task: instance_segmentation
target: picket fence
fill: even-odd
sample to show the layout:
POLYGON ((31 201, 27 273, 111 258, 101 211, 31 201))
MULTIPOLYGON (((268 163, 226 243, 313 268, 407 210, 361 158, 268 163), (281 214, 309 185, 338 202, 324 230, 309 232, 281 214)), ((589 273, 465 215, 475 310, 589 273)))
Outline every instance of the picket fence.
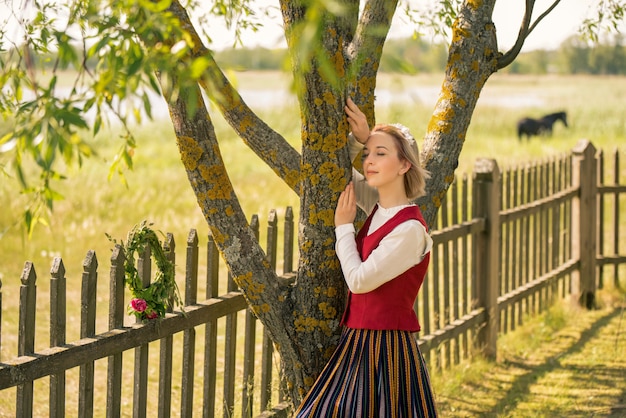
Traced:
MULTIPOLYGON (((198 301, 200 251, 197 232, 191 229, 185 244, 184 314, 169 312, 164 319, 143 324, 130 324, 126 311, 123 264, 125 256, 118 245, 112 252, 109 274, 109 296, 97 296, 98 262, 95 252, 89 251, 83 263, 80 322, 80 340, 67 342, 66 276, 62 259, 55 257, 50 274, 50 348, 34 352, 35 324, 47 316, 36 311, 37 289, 35 267, 27 261, 21 278, 17 353, 6 354, 0 345, 0 397, 15 396, 14 410, 0 411, 2 416, 37 416, 64 417, 69 409, 82 417, 100 416, 169 417, 177 410, 181 417, 288 416, 289 407, 279 390, 276 354, 269 339, 246 306, 245 300, 229 276, 220 277, 219 256, 210 236, 206 250, 206 295, 198 301), (96 334, 97 299, 108 300, 108 331, 96 334), (228 280, 227 293, 218 295, 219 281, 228 280), (77 406, 72 410, 67 402, 75 399, 77 406)), ((466 175, 456 179, 439 211, 432 233, 434 242, 430 269, 415 306, 423 328, 417 338, 431 368, 449 367, 473 356, 478 350, 487 356, 495 356, 497 336, 521 325, 525 319, 543 311, 555 301, 569 296, 587 308, 594 307, 596 292, 610 276, 617 287, 626 266, 626 250, 620 246, 625 231, 619 220, 626 204, 617 149, 608 159, 587 141, 581 140, 569 154, 501 171, 495 160, 477 160, 471 181, 466 175), (606 181, 605 160, 613 166, 613 178, 606 181)), ((294 213, 288 207, 284 221, 283 280, 293 280, 294 213)), ((269 212, 266 253, 275 269, 277 260, 278 222, 276 211, 269 212)), ((138 259, 138 269, 146 284, 151 279, 151 259, 148 251, 138 259)), ((172 261, 177 262, 174 237, 170 233, 162 246, 172 261)), ((258 237, 259 223, 256 214, 250 222, 258 237)))

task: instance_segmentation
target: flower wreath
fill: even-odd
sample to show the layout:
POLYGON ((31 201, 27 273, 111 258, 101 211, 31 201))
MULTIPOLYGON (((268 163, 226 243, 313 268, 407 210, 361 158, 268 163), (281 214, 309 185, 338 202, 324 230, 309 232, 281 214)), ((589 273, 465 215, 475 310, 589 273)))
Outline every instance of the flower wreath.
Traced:
MULTIPOLYGON (((134 315, 141 320, 154 319, 164 317, 167 311, 175 304, 182 308, 181 298, 175 279, 175 273, 174 264, 167 258, 155 232, 144 220, 139 225, 135 225, 128 235, 126 243, 120 243, 125 255, 124 269, 125 273, 125 283, 131 292, 132 298, 128 307, 128 313, 134 315), (152 256, 156 263, 157 269, 154 281, 150 283, 148 287, 144 287, 135 265, 135 253, 143 254, 146 246, 150 247, 152 256)), ((117 242, 109 236, 109 239, 115 243, 117 242)))

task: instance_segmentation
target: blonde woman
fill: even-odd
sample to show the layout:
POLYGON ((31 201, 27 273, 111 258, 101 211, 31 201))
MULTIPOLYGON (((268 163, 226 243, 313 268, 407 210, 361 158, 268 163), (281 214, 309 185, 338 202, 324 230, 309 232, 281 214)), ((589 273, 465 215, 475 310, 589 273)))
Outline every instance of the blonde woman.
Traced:
POLYGON ((429 262, 432 241, 419 208, 410 201, 424 194, 426 180, 430 175, 420 165, 417 145, 407 129, 400 125, 378 125, 370 132, 364 113, 349 99, 345 111, 352 130, 350 152, 353 159, 363 146, 363 175, 353 169, 353 179, 340 195, 335 214, 336 250, 349 291, 347 304, 342 320, 343 330, 339 345, 326 366, 296 412, 296 417, 339 417, 344 418, 381 417, 437 417, 433 394, 427 369, 413 333, 420 330, 420 325, 412 306, 423 282, 429 262), (354 225, 357 204, 368 214, 367 220, 356 236, 354 225))

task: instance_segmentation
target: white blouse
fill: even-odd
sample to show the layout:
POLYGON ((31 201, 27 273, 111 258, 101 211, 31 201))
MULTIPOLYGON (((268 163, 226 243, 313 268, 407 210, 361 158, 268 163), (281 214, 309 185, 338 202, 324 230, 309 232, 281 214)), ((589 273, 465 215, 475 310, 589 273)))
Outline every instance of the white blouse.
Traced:
MULTIPOLYGON (((353 224, 344 224, 335 228, 336 238, 336 250, 348 287, 353 294, 366 293, 373 290, 396 277, 420 262, 432 248, 432 240, 425 228, 419 221, 411 219, 397 226, 387 235, 382 239, 377 248, 373 250, 366 261, 362 261, 357 249, 355 238, 355 229, 353 224)), ((378 192, 367 184, 362 174, 353 168, 353 181, 357 198, 357 205, 369 214, 378 201, 378 192)), ((373 217, 367 235, 371 234, 401 210, 410 205, 403 205, 390 208, 384 208, 378 204, 378 209, 373 217)), ((349 148, 351 161, 355 158, 362 147, 350 134, 349 148)))

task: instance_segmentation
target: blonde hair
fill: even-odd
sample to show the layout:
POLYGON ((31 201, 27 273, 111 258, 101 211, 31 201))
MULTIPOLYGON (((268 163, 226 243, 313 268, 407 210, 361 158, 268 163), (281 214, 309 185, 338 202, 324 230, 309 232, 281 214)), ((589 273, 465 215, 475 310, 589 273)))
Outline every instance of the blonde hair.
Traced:
POLYGON ((421 166, 418 147, 416 141, 405 126, 398 124, 381 124, 375 126, 371 132, 382 132, 390 135, 393 139, 397 149, 400 160, 405 160, 410 163, 410 167, 404 176, 404 186, 407 197, 412 200, 425 195, 426 180, 430 177, 430 173, 421 166))

